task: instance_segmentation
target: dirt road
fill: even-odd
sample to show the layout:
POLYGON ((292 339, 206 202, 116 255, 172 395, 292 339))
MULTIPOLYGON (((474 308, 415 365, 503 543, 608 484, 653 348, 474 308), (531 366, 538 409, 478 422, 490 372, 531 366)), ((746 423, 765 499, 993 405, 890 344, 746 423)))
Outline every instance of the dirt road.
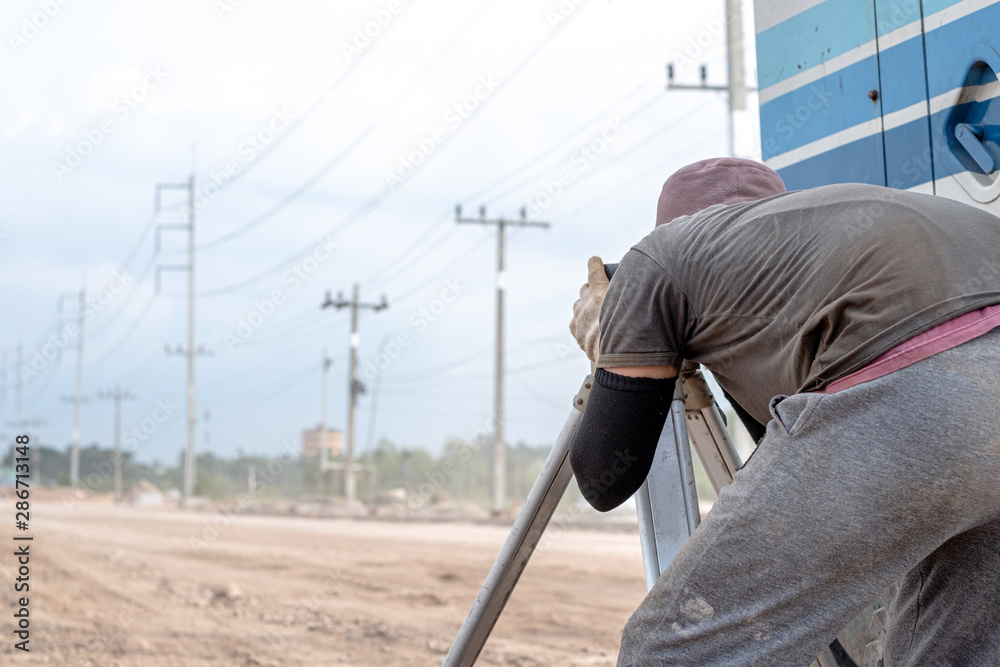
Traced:
MULTIPOLYGON (((438 666, 506 536, 506 527, 465 523, 412 523, 249 516, 223 521, 218 514, 80 504, 34 504, 32 510, 30 655, 13 649, 11 615, 4 613, 0 663, 19 665, 371 665, 438 666)), ((530 564, 479 662, 485 665, 614 665, 620 629, 644 594, 640 551, 636 534, 565 529, 554 531, 530 564)), ((4 549, 0 562, 0 599, 6 611, 14 608, 13 576, 17 576, 12 549, 4 549)))

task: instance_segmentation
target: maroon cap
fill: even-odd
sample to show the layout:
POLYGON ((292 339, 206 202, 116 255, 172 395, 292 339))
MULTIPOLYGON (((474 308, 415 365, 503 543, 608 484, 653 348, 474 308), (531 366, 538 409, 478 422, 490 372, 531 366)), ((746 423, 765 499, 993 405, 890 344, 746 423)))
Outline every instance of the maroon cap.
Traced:
POLYGON ((682 168, 669 177, 663 186, 657 207, 656 226, 667 223, 681 216, 691 215, 713 205, 754 201, 787 191, 779 175, 772 169, 763 164, 750 160, 735 158, 715 158, 700 161, 682 168))

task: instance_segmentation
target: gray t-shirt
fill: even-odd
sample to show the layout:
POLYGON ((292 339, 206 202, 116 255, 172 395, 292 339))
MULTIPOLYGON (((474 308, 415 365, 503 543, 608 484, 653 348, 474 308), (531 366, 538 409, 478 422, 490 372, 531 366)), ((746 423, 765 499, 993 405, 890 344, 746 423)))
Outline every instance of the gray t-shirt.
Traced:
POLYGON ((684 359, 703 364, 749 413, 763 423, 769 422, 768 403, 773 396, 818 389, 864 366, 897 345, 949 319, 1000 301, 1000 218, 952 200, 869 185, 839 184, 777 195, 759 201, 712 207, 657 228, 628 252, 611 282, 602 309, 599 367, 670 365, 678 368, 684 359))

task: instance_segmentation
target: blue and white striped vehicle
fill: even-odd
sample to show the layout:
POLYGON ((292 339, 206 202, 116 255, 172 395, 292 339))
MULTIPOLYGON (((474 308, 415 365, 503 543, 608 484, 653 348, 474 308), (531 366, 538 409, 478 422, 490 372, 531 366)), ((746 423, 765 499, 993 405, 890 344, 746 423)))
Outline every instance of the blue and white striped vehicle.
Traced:
POLYGON ((791 190, 838 182, 860 182, 941 195, 1000 213, 1000 82, 1000 0, 755 0, 756 43, 763 161, 777 170, 791 190))

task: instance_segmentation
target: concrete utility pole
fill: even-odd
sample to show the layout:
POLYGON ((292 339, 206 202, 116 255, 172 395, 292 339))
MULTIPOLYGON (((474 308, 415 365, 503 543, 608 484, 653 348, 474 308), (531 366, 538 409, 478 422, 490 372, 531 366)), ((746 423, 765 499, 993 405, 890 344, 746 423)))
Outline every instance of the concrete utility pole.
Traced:
POLYGON ((701 85, 674 84, 674 67, 672 63, 667 65, 667 90, 700 90, 721 91, 727 94, 729 110, 728 123, 728 150, 730 156, 736 157, 735 144, 735 112, 746 110, 746 94, 748 90, 757 90, 746 86, 745 77, 742 16, 740 0, 725 0, 725 16, 727 31, 727 64, 728 84, 724 86, 707 86, 707 67, 701 64, 700 71, 701 85))
POLYGON ((506 278, 505 269, 505 228, 509 226, 549 228, 549 223, 545 222, 530 221, 526 220, 526 211, 522 207, 519 220, 495 219, 487 219, 485 206, 479 207, 480 218, 463 218, 461 204, 456 206, 456 222, 489 225, 496 225, 498 231, 497 238, 497 281, 496 304, 497 308, 496 325, 495 418, 493 457, 493 489, 491 514, 495 517, 501 516, 506 510, 506 500, 505 449, 503 437, 504 423, 504 296, 506 278))
POLYGON ((321 308, 333 307, 339 309, 350 306, 351 312, 350 355, 348 381, 348 403, 346 437, 346 447, 347 453, 344 474, 345 495, 348 505, 352 504, 356 498, 354 459, 355 423, 357 395, 364 392, 364 385, 356 378, 357 364, 357 353, 360 343, 360 335, 358 329, 358 310, 367 308, 375 312, 388 308, 387 298, 383 294, 380 303, 360 303, 359 286, 356 282, 353 286, 352 300, 346 301, 343 297, 342 293, 338 293, 337 300, 333 301, 328 293, 321 308))
POLYGON ((101 399, 114 401, 114 496, 115 502, 120 502, 122 495, 122 472, 121 449, 121 401, 137 398, 127 391, 123 393, 119 385, 112 391, 101 391, 97 394, 101 399))
POLYGON ((185 355, 187 359, 187 380, 186 387, 187 409, 187 432, 184 462, 184 484, 182 505, 193 497, 196 475, 195 441, 196 421, 195 378, 195 359, 197 355, 206 353, 203 347, 195 345, 195 178, 193 172, 186 183, 161 183, 156 186, 156 211, 160 211, 160 194, 162 190, 173 189, 188 189, 187 223, 182 224, 158 225, 156 236, 156 252, 160 247, 160 232, 164 230, 179 230, 188 232, 188 263, 184 265, 157 266, 156 287, 158 292, 160 272, 164 270, 188 271, 188 289, 187 346, 177 346, 172 350, 167 345, 167 354, 185 355))
MULTIPOLYGON (((78 294, 73 295, 78 297, 77 314, 77 351, 74 398, 70 399, 63 397, 63 401, 72 400, 74 405, 74 412, 70 464, 70 483, 72 488, 76 489, 79 485, 79 452, 81 436, 81 421, 82 403, 86 400, 82 394, 83 363, 84 351, 84 332, 86 308, 86 298, 85 289, 81 289, 78 294)), ((59 302, 59 311, 62 312, 63 297, 61 296, 59 302)))

